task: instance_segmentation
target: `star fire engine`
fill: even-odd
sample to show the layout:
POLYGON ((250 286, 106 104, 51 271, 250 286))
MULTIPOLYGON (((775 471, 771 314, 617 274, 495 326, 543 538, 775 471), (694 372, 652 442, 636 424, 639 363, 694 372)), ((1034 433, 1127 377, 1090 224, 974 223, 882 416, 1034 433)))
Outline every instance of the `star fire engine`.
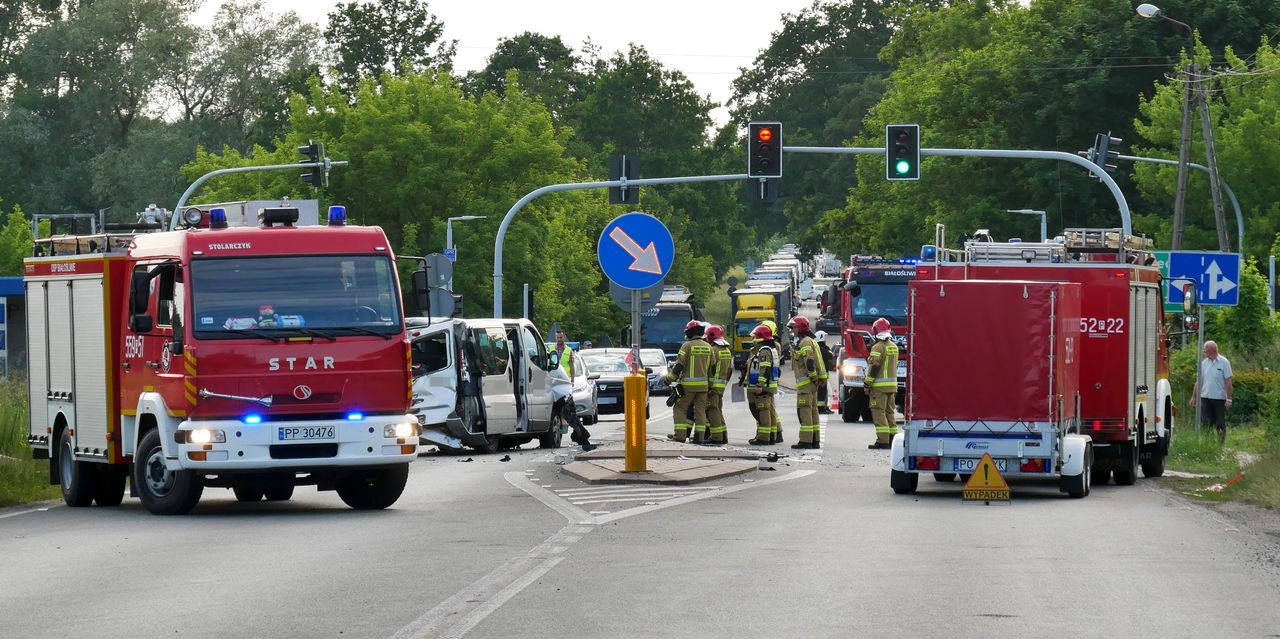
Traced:
POLYGON ((228 227, 225 210, 191 211, 184 231, 136 232, 161 228, 162 223, 129 225, 128 232, 41 238, 24 266, 28 299, 30 444, 35 457, 50 459, 50 476, 69 506, 116 505, 122 501, 127 480, 146 508, 156 514, 183 514, 195 507, 205 487, 228 487, 241 501, 288 500, 298 484, 333 490, 353 509, 379 509, 393 504, 402 492, 417 449, 418 425, 408 413, 412 388, 396 269, 389 242, 380 228, 346 227, 343 207, 333 207, 328 226, 298 227, 296 208, 263 208, 260 227, 228 227))
POLYGON ((945 481, 972 470, 984 451, 990 453, 1002 471, 1014 476, 1061 477, 1063 492, 1084 497, 1093 482, 1134 485, 1140 467, 1147 478, 1161 476, 1173 432, 1176 405, 1170 388, 1161 278, 1148 238, 1122 237, 1118 229, 1068 229, 1058 241, 1043 243, 968 241, 960 252, 925 245, 911 294, 909 373, 903 432, 893 440, 893 488, 900 493, 913 491, 918 473, 930 473, 945 481))

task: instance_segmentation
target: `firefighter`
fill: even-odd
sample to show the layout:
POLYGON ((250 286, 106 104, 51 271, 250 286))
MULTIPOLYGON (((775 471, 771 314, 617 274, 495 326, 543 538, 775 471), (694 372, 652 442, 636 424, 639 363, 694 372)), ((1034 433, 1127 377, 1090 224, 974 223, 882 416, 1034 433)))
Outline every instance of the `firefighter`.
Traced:
MULTIPOLYGON (((824 367, 824 373, 828 373, 836 368, 836 363, 834 354, 826 342, 827 334, 823 331, 819 330, 814 332, 814 338, 818 345, 821 355, 821 361, 824 367)), ((823 381, 818 386, 818 412, 821 414, 833 414, 828 404, 828 396, 829 388, 827 375, 823 375, 823 381)))
POLYGON ((724 338, 724 330, 721 326, 713 325, 706 330, 706 337, 712 348, 712 353, 707 415, 710 426, 709 444, 727 444, 727 428, 723 413, 723 399, 724 393, 733 373, 732 350, 724 338))
POLYGON ((896 432, 895 409, 895 400, 897 385, 897 369, 899 358, 899 352, 888 320, 882 317, 876 320, 872 326, 875 342, 869 355, 864 387, 870 394, 870 406, 877 437, 876 442, 867 448, 873 449, 888 449, 896 432))
POLYGON ((774 404, 774 395, 777 390, 777 363, 779 359, 775 346, 773 330, 763 324, 753 329, 752 336, 756 343, 749 365, 750 401, 755 410, 757 422, 757 433, 754 439, 749 440, 749 444, 759 446, 777 443, 778 420, 774 404))
POLYGON ((796 316, 788 324, 794 344, 791 362, 797 393, 797 413, 799 424, 799 434, 798 443, 792 445, 792 449, 815 449, 820 447, 820 426, 818 408, 818 389, 826 380, 826 369, 808 319, 802 316, 796 316))
POLYGON ((684 442, 692 430, 693 443, 702 443, 706 436, 707 423, 707 410, 708 373, 711 367, 711 347, 703 338, 705 327, 698 320, 692 320, 685 327, 685 342, 681 347, 675 363, 663 379, 669 384, 679 383, 681 395, 674 408, 674 434, 667 436, 669 440, 684 442), (692 425, 688 416, 692 407, 692 425))

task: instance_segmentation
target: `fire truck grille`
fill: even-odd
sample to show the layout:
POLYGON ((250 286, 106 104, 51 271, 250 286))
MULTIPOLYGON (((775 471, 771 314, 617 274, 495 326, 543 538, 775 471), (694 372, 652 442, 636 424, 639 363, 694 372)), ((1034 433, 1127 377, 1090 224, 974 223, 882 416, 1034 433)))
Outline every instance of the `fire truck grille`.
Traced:
POLYGON ((317 393, 305 399, 301 400, 291 394, 276 394, 272 395, 273 405, 279 406, 284 405, 325 404, 333 404, 338 402, 342 399, 340 393, 332 392, 334 393, 317 393))
POLYGON ((338 443, 320 443, 318 444, 298 444, 276 445, 270 446, 270 457, 274 459, 332 458, 336 456, 338 451, 338 443))

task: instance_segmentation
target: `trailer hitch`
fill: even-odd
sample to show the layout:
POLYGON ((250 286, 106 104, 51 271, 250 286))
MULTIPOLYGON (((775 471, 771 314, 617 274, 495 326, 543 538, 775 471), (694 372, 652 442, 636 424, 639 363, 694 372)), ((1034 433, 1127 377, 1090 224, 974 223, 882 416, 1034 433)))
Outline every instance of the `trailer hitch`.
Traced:
POLYGON ((271 396, 260 398, 223 394, 210 391, 207 389, 200 389, 198 395, 202 398, 218 398, 243 401, 253 403, 258 403, 268 408, 272 405, 273 400, 271 396))

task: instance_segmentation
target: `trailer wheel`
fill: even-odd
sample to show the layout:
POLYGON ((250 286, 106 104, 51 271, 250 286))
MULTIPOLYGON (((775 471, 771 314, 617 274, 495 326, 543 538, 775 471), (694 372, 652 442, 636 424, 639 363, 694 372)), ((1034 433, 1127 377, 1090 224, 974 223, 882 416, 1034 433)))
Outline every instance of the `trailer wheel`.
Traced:
POLYGON ((96 484, 94 488, 94 500, 99 507, 110 507, 119 506, 123 500, 126 486, 127 468, 111 466, 104 466, 96 470, 96 484))
POLYGON ((293 495, 295 487, 290 484, 288 485, 280 485, 269 487, 264 490, 264 495, 267 501, 277 502, 282 501, 288 501, 293 495))
POLYGON ((357 471, 338 481, 336 489, 342 501, 352 508, 359 510, 378 510, 387 508, 396 502, 404 490, 409 473, 409 464, 398 464, 390 467, 357 471))
POLYGON ((258 502, 263 499, 264 493, 262 489, 249 486, 234 486, 232 489, 237 501, 251 503, 258 502))
POLYGON ((60 439, 58 461, 60 486, 64 502, 71 507, 87 507, 92 503, 94 496, 93 490, 96 468, 88 462, 74 460, 72 441, 67 429, 63 429, 60 439))
POLYGON ((151 429, 142 439, 135 455, 132 471, 132 479, 142 503, 151 513, 159 515, 177 515, 189 513, 197 504, 203 491, 203 479, 191 470, 169 471, 164 464, 164 457, 158 429, 151 429))
POLYGON ((1117 466, 1113 471, 1115 483, 1122 486, 1130 486, 1136 484, 1139 463, 1138 456, 1138 449, 1136 443, 1131 442, 1119 445, 1120 453, 1120 459, 1116 462, 1117 466))
POLYGON ((910 494, 915 492, 917 488, 919 475, 912 473, 908 473, 903 471, 891 470, 891 487, 896 494, 910 494))
POLYGON ((1074 476, 1063 476, 1061 479, 1061 491, 1067 493, 1070 498, 1082 498, 1088 495, 1091 491, 1091 487, 1092 465, 1085 465, 1081 474, 1074 476))
POLYGON ((935 473, 933 476, 937 482, 953 482, 956 478, 956 473, 935 473))

